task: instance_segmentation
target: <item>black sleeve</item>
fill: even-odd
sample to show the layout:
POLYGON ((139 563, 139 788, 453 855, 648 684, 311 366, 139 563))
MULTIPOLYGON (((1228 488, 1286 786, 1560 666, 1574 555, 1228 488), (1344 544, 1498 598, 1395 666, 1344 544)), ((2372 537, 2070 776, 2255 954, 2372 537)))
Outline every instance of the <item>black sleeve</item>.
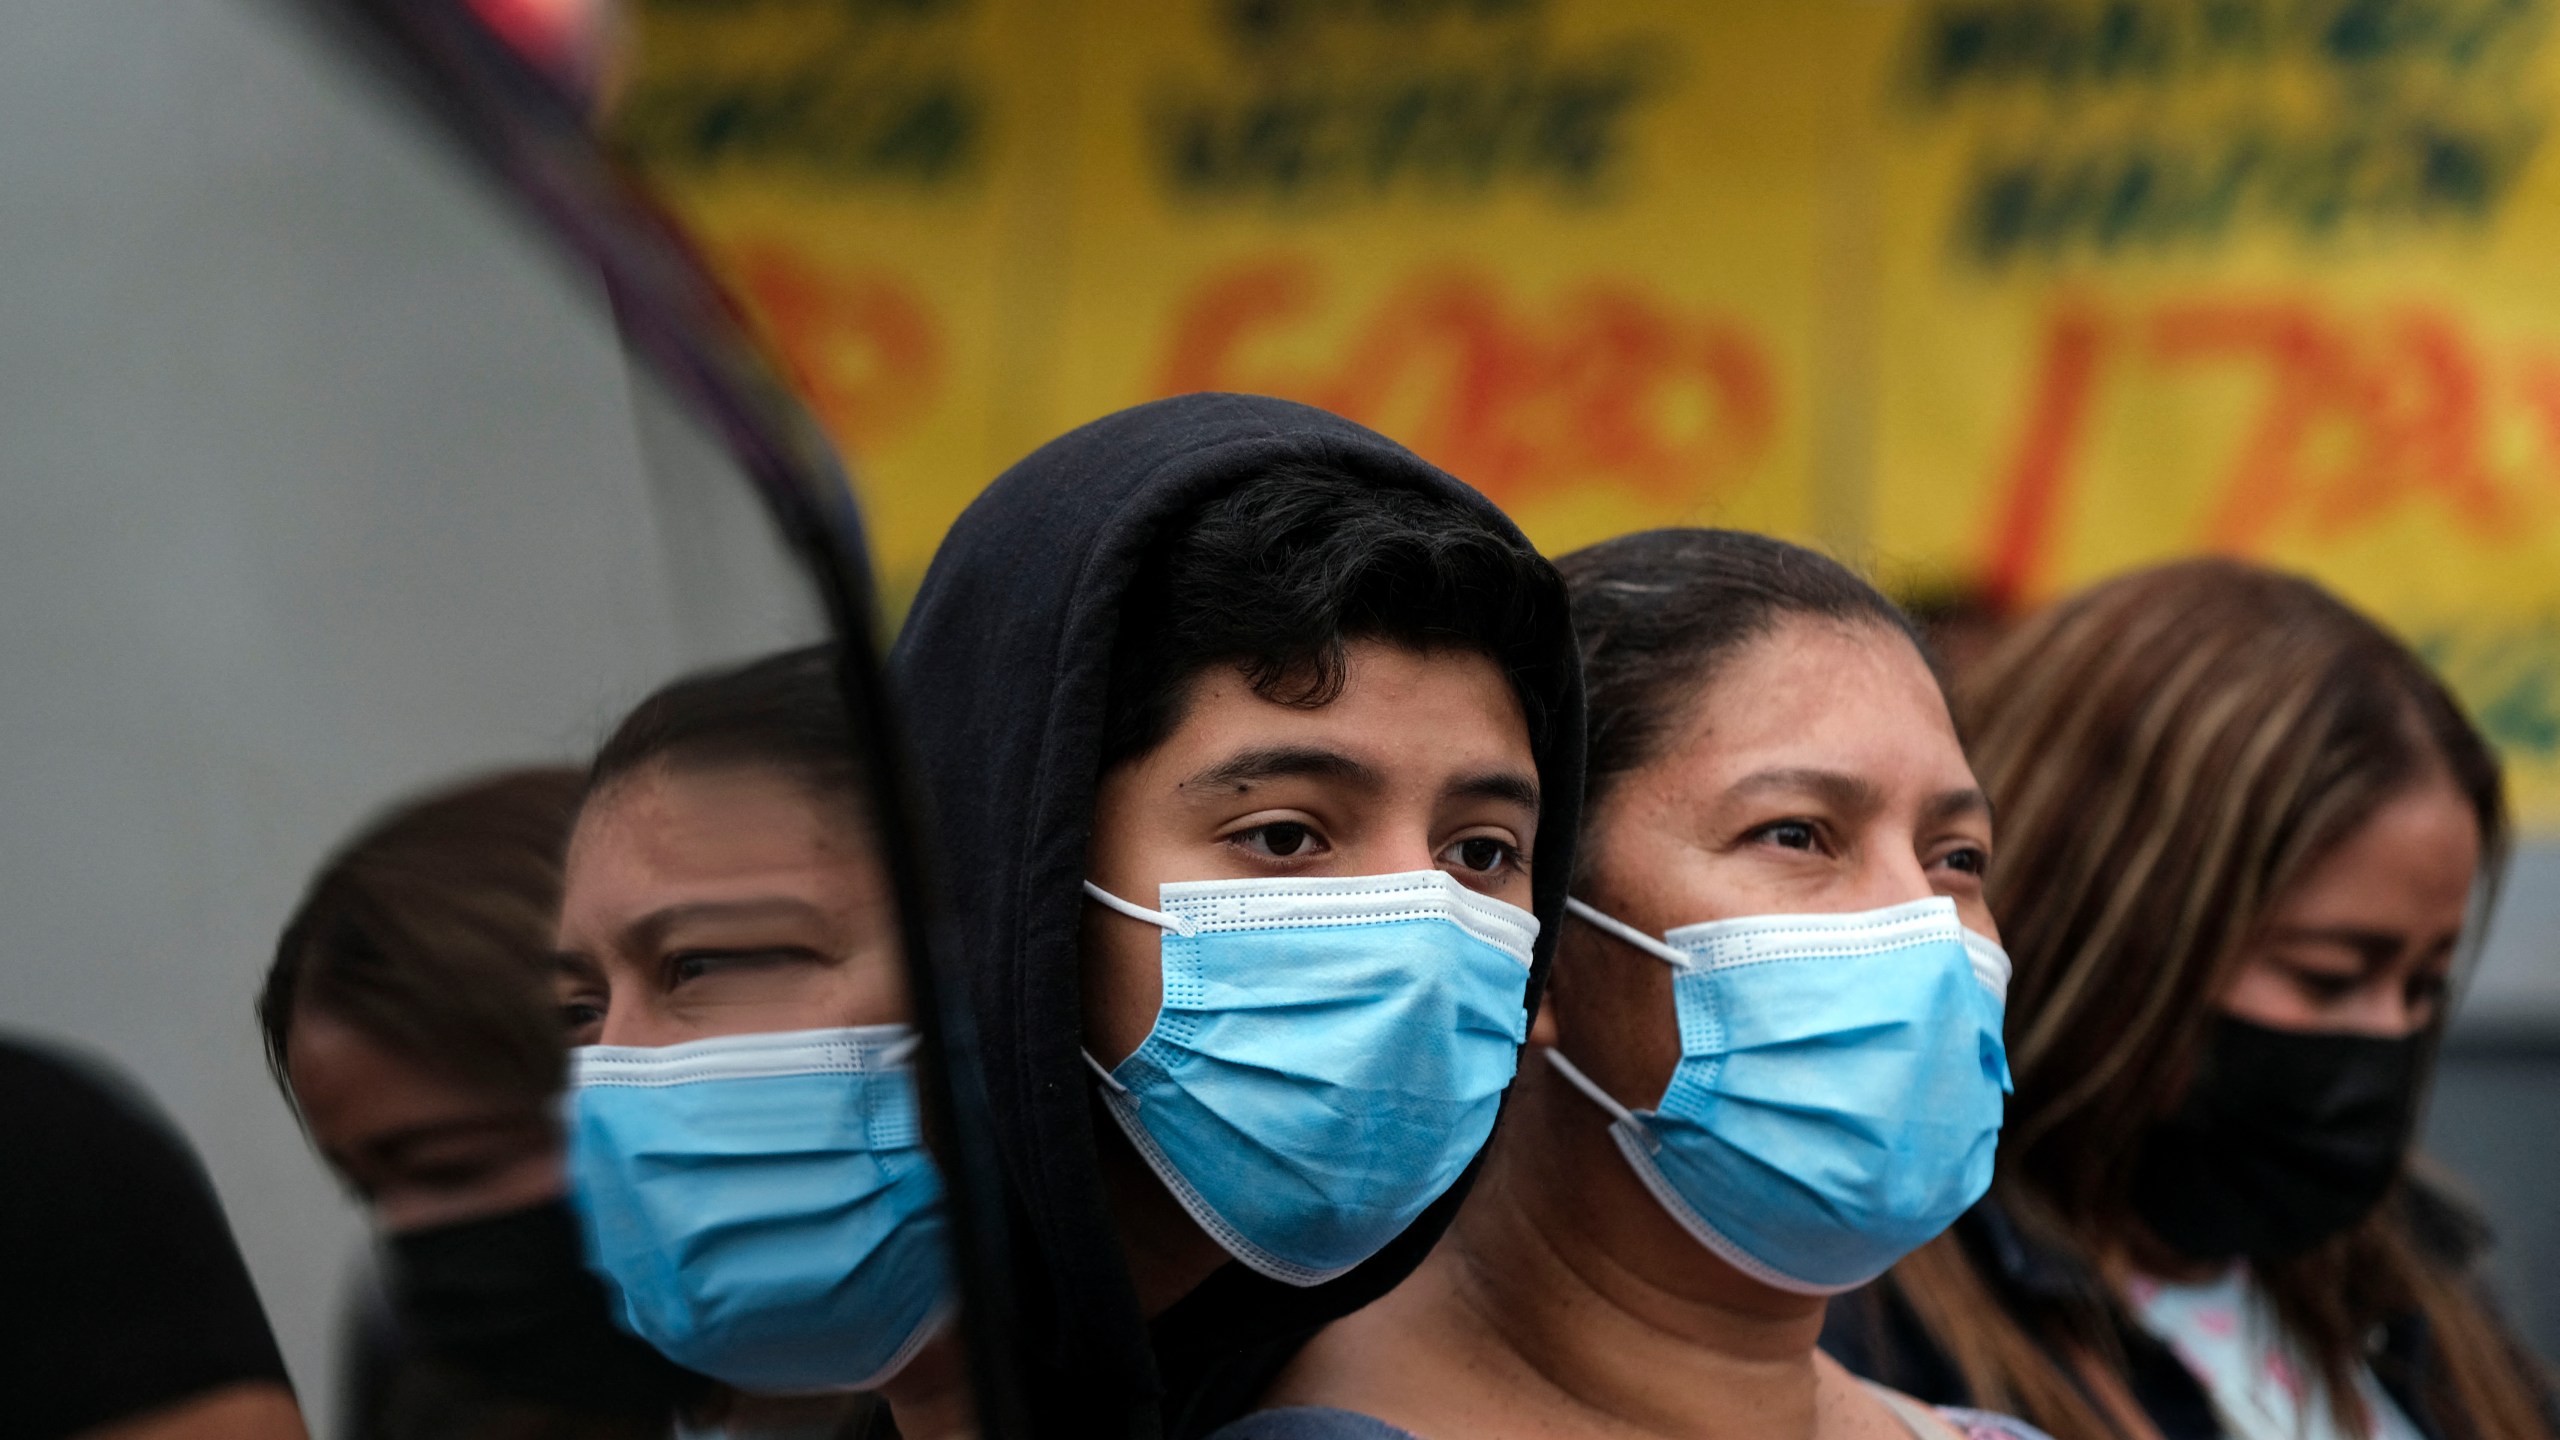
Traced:
POLYGON ((206 1176, 183 1141, 120 1084, 89 1066, 0 1041, 0 1394, 7 1395, 10 1433, 47 1440, 141 1413, 234 1383, 287 1378, 266 1317, 206 1176))

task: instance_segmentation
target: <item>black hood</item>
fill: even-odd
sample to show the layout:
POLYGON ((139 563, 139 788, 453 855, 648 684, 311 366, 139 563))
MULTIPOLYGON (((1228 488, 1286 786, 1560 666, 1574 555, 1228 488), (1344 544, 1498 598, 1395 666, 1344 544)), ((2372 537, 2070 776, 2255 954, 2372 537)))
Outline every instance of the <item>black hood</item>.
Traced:
MULTIPOLYGON (((1319 409, 1263 397, 1201 393, 1147 404, 1086 425, 1044 446, 1000 476, 959 518, 934 559, 890 660, 932 811, 953 911, 951 963, 973 999, 993 1128, 1009 1182, 1029 1406, 1044 1433, 1146 1434, 1162 1401, 1172 1429, 1191 1431, 1251 1384, 1236 1378, 1391 1288, 1414 1268, 1446 1228, 1474 1170, 1382 1252, 1334 1282, 1298 1290, 1231 1263, 1148 1327, 1128 1278, 1103 1188, 1081 1033, 1079 954, 1087 849, 1104 739, 1106 692, 1123 597, 1152 543, 1171 521, 1274 466, 1311 463, 1460 502, 1508 535, 1518 531, 1480 494, 1379 435, 1319 409)), ((1583 695, 1563 584, 1549 571, 1553 602, 1515 652, 1543 658, 1512 672, 1549 719, 1537 758, 1543 799, 1532 896, 1540 925, 1529 995, 1540 994, 1561 918, 1583 785, 1583 695)))

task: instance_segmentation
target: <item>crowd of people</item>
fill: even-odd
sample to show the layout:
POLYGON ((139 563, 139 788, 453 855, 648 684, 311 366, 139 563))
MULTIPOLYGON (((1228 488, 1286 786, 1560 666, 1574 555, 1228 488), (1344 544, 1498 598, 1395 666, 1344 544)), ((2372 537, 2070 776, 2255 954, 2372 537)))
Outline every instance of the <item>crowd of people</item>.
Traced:
MULTIPOLYGON (((1684 1436, 2016 1440, 2554 1440, 2553 1392, 2481 1286, 2482 1223, 2411 1147, 2451 994, 2509 839, 2498 760, 2446 689, 2404 645, 2312 582, 2231 560, 2186 560, 2110 580, 2029 617, 1951 678, 1905 612, 1846 566, 1797 544, 1728 529, 1655 529, 1548 560, 1485 498, 1386 439, 1321 410, 1259 397, 1196 394, 1130 409, 1069 432, 999 476, 950 530, 888 660, 947 910, 941 974, 971 1013, 981 1125, 1002 1163, 1014 1384, 1042 1433, 1301 1440, 1684 1436)), ((329 860, 284 928, 258 1010, 274 1072, 323 1161, 362 1196, 384 1236, 381 1289, 350 1342, 351 1437, 973 1434, 952 1222, 916 1082, 920 1054, 882 846, 844 711, 835 654, 815 648, 677 681, 639 705, 583 769, 510 771, 401 803, 329 860)), ((201 1176, 131 1103, 33 1053, 9 1059, 140 1138, 157 1249, 108 1268, 181 1277, 186 1305, 93 1283, 83 1318, 153 1364, 64 1361, 39 1434, 292 1435, 301 1423, 201 1176)), ((93 1157, 104 1121, 79 1117, 21 1141, 93 1157)), ((20 1225, 97 1235, 120 1217, 63 1214, 20 1225)))

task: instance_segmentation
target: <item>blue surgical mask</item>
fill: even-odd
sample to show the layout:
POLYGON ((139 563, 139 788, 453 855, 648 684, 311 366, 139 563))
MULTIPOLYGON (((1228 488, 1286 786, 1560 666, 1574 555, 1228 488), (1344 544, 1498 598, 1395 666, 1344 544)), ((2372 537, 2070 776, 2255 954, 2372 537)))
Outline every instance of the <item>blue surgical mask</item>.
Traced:
POLYGON ((1525 996, 1537 919, 1525 910, 1475 893, 1444 872, 1431 870, 1382 876, 1185 882, 1161 885, 1160 913, 1085 885, 1099 903, 1162 928, 1163 1005, 1147 1038, 1125 1061, 1103 1074, 1106 1106, 1150 1167, 1203 1230, 1255 1272, 1302 1287, 1337 1277, 1385 1247, 1454 1182, 1486 1141, 1526 1032, 1525 996))
POLYGON ((1963 928, 1951 900, 1935 898, 1857 914, 1761 916, 1682 927, 1657 940, 1573 899, 1572 914, 1672 966, 1682 1056, 1658 1104, 1632 1112, 1552 1049, 1548 1061, 1611 1114, 1616 1145, 1655 1199, 1703 1245, 1746 1274, 1788 1292, 1831 1295, 1866 1283, 1953 1222, 1988 1189, 2010 1079, 2001 1036, 2009 960, 1997 944, 1963 928))
POLYGON ((654 1048, 596 1046, 572 1051, 572 1087, 567 1097, 568 1171, 591 1262, 614 1292, 619 1323, 680 1365, 745 1390, 780 1393, 869 1388, 896 1373, 939 1328, 949 1307, 950 1281, 941 1178, 922 1144, 911 1061, 917 1040, 910 1026, 889 1026, 735 1035, 654 1048))

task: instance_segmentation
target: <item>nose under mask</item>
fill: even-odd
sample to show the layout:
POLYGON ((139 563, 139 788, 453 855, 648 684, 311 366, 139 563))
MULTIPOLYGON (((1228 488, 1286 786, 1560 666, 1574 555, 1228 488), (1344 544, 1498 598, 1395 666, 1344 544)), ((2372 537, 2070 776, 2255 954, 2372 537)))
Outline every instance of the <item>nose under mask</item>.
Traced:
POLYGON ((951 1277, 941 1178, 922 1142, 912 1066, 917 1037, 909 1026, 870 1027, 720 1037, 664 1047, 591 1047, 572 1052, 573 1084, 568 1098, 569 1174, 591 1261, 615 1294, 619 1323, 680 1364, 742 1389, 783 1394, 869 1388, 893 1376, 940 1329, 950 1309, 951 1277))
POLYGON ((1572 915, 1671 966, 1682 1056, 1654 1107, 1631 1111, 1554 1049, 1546 1057, 1562 1075, 1609 1114, 1616 1147, 1651 1194, 1696 1240, 1745 1274, 1787 1292, 1831 1295, 1866 1283, 1953 1222, 1988 1189, 2010 1078, 2001 1036, 2009 962, 2001 947, 1961 926, 1952 901, 1939 897, 1857 914, 1757 916, 1678 928, 1657 939, 1572 899, 1572 915))
POLYGON ((2215 1020, 2198 1073, 2178 1106, 2144 1138, 2131 1185, 2134 1210, 2157 1236, 2179 1252, 2199 1259, 2282 1258, 2311 1248, 2371 1214, 2399 1172, 2414 1129, 2427 1052, 2425 1032, 2397 1038, 2277 1030, 2225 1015, 2215 1020))
POLYGON ((483 1218, 391 1234, 384 1238, 390 1294, 401 1325, 423 1351, 502 1395, 588 1414, 663 1416, 708 1388, 707 1381, 680 1368, 613 1323, 610 1297, 584 1261, 576 1217, 563 1199, 483 1218))
POLYGON ((1525 998, 1537 918, 1433 870, 1380 876, 1183 882, 1160 886, 1162 910, 1149 910, 1087 883, 1094 901, 1162 929, 1163 1006, 1139 1049, 1111 1069, 1086 1056, 1103 1081, 1103 1102, 1142 1158, 1205 1232, 1252 1270, 1292 1285, 1311 1286, 1340 1275, 1384 1248, 1455 1182, 1487 1140, 1527 1029, 1525 998))

